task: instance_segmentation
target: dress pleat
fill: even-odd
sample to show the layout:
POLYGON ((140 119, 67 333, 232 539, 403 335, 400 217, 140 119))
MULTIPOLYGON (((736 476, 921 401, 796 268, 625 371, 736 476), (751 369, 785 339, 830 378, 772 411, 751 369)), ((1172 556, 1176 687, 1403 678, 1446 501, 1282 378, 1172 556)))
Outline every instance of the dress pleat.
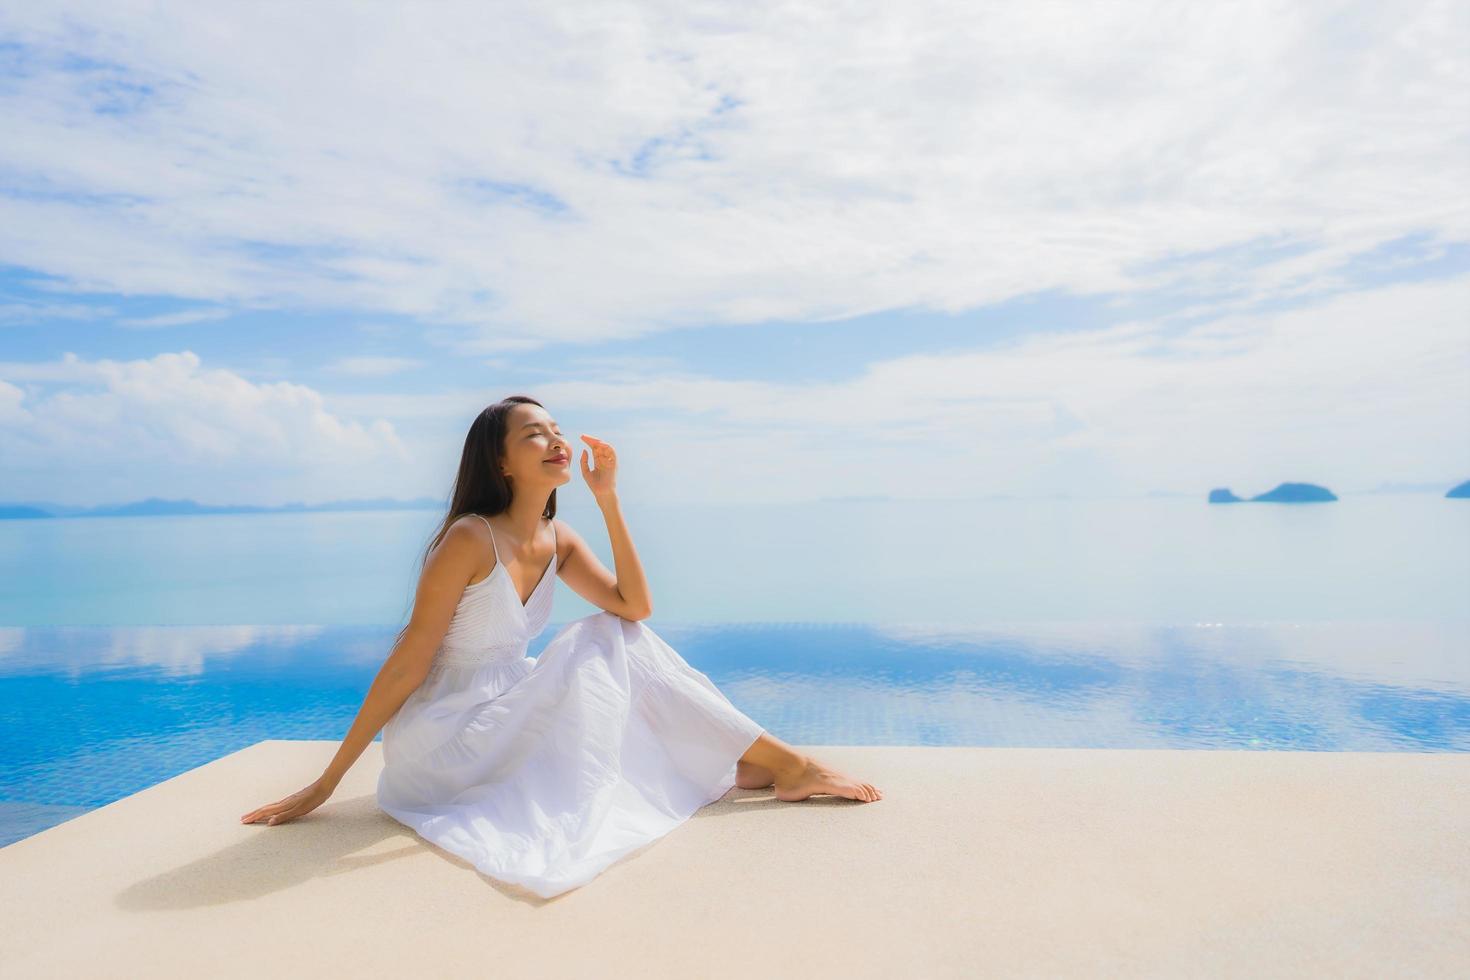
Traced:
POLYGON ((555 556, 524 607, 497 554, 496 566, 487 578, 466 588, 427 678, 382 729, 384 767, 376 784, 379 808, 428 841, 467 860, 488 876, 548 898, 585 884, 621 857, 663 836, 733 787, 737 762, 764 731, 648 626, 602 610, 562 626, 534 660, 526 655, 530 641, 544 629, 552 608, 555 556))

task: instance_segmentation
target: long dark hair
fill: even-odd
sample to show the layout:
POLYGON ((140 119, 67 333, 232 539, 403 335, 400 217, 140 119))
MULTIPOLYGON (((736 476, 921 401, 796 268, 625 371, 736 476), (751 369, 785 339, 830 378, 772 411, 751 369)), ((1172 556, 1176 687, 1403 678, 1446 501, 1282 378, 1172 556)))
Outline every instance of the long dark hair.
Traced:
MULTIPOLYGON (((471 424, 465 438, 458 470, 450 492, 447 512, 426 545, 418 563, 420 576, 429 556, 458 519, 467 514, 495 515, 509 509, 513 493, 500 468, 507 428, 507 415, 518 404, 531 404, 545 408, 539 401, 526 395, 510 395, 482 410, 471 424)), ((552 489, 542 516, 549 519, 556 515, 556 490, 552 489)), ((401 640, 408 627, 407 621, 395 637, 394 646, 401 640)), ((412 601, 411 596, 409 610, 405 612, 405 619, 411 617, 412 601)))

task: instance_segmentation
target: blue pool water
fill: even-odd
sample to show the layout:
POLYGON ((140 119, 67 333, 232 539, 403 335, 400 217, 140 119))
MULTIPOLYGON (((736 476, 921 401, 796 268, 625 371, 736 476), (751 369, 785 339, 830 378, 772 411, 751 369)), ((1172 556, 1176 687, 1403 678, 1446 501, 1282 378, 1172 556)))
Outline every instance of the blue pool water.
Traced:
MULTIPOLYGON (((1470 626, 1452 621, 1152 625, 1083 622, 961 626, 735 623, 710 626, 665 625, 655 618, 646 622, 765 729, 797 745, 845 744, 1470 752, 1470 626)), ((0 845, 10 843, 264 739, 342 739, 391 643, 394 627, 245 626, 77 627, 0 627, 0 845)), ((562 617, 530 645, 534 657, 568 617, 562 617)), ((260 800, 241 799, 241 811, 260 800)))

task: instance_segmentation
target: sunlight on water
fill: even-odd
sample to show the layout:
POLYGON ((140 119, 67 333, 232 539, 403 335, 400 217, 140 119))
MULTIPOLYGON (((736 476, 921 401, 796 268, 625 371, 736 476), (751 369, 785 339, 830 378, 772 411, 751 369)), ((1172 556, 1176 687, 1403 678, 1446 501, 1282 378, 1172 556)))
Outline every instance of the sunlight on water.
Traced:
MULTIPOLYGON (((1470 752, 1470 633, 1463 625, 1418 623, 1287 624, 1237 627, 1037 623, 981 629, 847 624, 726 624, 706 627, 662 626, 650 619, 651 627, 761 725, 794 745, 853 744, 1470 752)), ((266 738, 341 740, 388 649, 393 630, 379 627, 0 628, 0 843, 15 840, 266 738)), ((530 647, 535 656, 561 625, 553 622, 530 647)))

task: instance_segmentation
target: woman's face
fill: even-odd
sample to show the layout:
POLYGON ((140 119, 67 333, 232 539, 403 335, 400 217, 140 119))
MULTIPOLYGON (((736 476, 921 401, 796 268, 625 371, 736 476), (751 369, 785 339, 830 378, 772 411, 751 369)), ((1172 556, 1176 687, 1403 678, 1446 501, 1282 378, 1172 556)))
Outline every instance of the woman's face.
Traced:
POLYGON ((548 485, 554 488, 571 480, 571 448, 555 421, 543 407, 524 403, 515 406, 508 415, 502 471, 513 484, 525 487, 548 485))

